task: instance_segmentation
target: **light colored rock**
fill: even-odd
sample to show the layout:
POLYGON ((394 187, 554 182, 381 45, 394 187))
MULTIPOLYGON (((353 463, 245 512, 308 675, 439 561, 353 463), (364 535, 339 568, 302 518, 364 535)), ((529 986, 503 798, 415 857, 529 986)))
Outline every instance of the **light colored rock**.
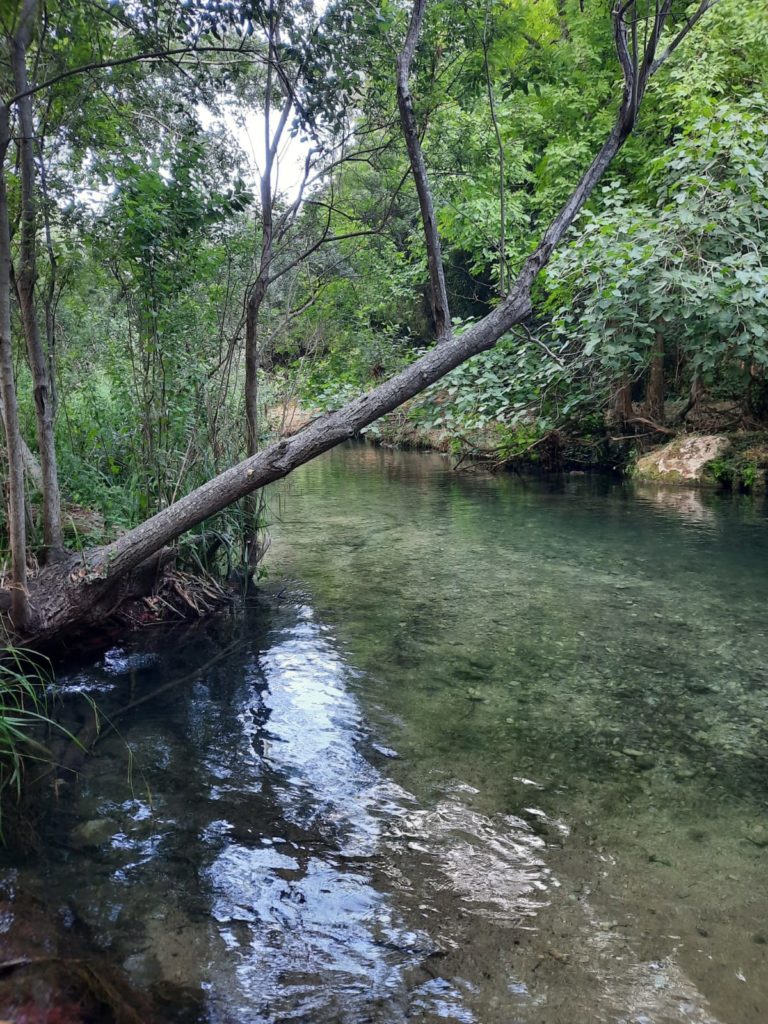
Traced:
POLYGON ((643 456, 637 461, 634 472, 635 479, 675 483, 695 484, 701 482, 706 466, 714 460, 724 455, 730 444, 728 438, 722 435, 693 435, 675 439, 666 445, 643 456))

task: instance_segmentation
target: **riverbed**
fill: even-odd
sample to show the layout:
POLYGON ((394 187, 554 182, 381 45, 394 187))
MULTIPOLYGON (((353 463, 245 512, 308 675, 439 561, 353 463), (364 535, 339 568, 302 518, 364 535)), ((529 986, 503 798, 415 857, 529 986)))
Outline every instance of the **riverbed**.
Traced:
POLYGON ((186 1024, 457 1022, 474 1024, 762 1024, 768 1017, 768 572, 768 524, 763 500, 679 491, 638 490, 616 480, 575 475, 535 480, 452 471, 449 459, 350 444, 306 466, 269 492, 272 542, 258 596, 234 619, 143 633, 61 674, 59 692, 75 709, 90 699, 106 711, 135 700, 137 707, 99 741, 79 780, 63 782, 38 855, 3 867, 3 887, 41 893, 162 1006, 165 1019, 186 1024))

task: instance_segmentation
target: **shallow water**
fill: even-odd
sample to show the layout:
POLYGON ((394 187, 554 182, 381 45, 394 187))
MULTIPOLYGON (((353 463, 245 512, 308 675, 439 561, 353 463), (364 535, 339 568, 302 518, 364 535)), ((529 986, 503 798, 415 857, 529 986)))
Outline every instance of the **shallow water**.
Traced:
POLYGON ((306 466, 272 493, 273 535, 264 594, 237 622, 146 635, 59 680, 74 710, 86 692, 108 710, 176 679, 187 679, 140 706, 101 742, 79 782, 65 787, 42 854, 5 877, 44 894, 165 1005, 166 1020, 211 1024, 304 1021, 320 1024, 416 1021, 540 1024, 757 1024, 768 1019, 768 679, 766 508, 760 501, 661 491, 635 492, 617 483, 578 476, 544 482, 454 473, 443 458, 349 446, 306 466))

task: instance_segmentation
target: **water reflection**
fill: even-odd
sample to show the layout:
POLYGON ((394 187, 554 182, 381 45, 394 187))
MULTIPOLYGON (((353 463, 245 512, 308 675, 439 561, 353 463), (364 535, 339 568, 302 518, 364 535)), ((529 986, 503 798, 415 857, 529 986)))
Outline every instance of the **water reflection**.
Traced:
POLYGON ((324 630, 313 622, 309 607, 297 608, 297 622, 274 632, 257 668, 264 684, 262 710, 241 712, 238 718, 260 765, 261 789, 276 806, 273 834, 226 842, 205 875, 214 897, 213 912, 233 961, 240 1000, 233 1000, 231 984, 214 986, 211 998, 225 1001, 233 1020, 285 1020, 346 1021, 403 1019, 408 1000, 404 971, 428 949, 429 937, 407 929, 388 898, 373 884, 368 863, 376 854, 383 814, 408 804, 409 796, 382 778, 358 752, 362 716, 346 688, 347 669, 324 630))

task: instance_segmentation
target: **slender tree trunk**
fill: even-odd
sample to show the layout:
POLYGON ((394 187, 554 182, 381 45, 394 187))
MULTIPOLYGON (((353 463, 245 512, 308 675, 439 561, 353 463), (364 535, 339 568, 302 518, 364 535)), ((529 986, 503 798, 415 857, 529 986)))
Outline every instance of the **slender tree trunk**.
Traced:
MULTIPOLYGON (((245 386, 246 444, 247 456, 254 456, 258 450, 260 430, 258 373, 260 365, 259 316, 268 286, 268 275, 271 262, 271 208, 270 204, 269 233, 263 236, 262 247, 262 258, 259 273, 248 300, 246 314, 246 349, 245 354, 246 376, 245 386)), ((257 523, 261 507, 260 495, 256 493, 247 496, 244 502, 245 524, 242 549, 243 565, 249 568, 256 566, 260 550, 257 523)), ((265 190, 262 183, 262 197, 265 190)))
MULTIPOLYGON (((259 333, 260 314, 268 291, 274 256, 274 229, 273 210, 274 200, 272 178, 278 149, 292 106, 291 96, 285 97, 273 135, 271 124, 271 109, 273 100, 275 67, 279 57, 277 46, 279 36, 275 16, 271 15, 269 30, 269 48, 271 60, 268 67, 264 104, 264 137, 265 163, 260 181, 261 221, 262 238, 258 273, 247 299, 246 318, 245 377, 246 453, 249 458, 258 452, 260 431, 258 378, 261 360, 259 333)), ((258 495, 250 495, 245 502, 246 526, 243 538, 243 560, 246 566, 255 566, 260 548, 258 541, 256 522, 261 509, 261 502, 258 495)))
POLYGON ((262 255, 261 264, 257 279, 251 290, 247 303, 246 318, 245 371, 246 450, 248 456, 255 454, 258 449, 260 428, 259 421, 259 398, 258 375, 260 366, 259 323, 260 312, 268 289, 268 274, 272 259, 271 240, 262 243, 262 255))
MULTIPOLYGON (((42 473, 40 465, 37 459, 30 449, 23 437, 24 436, 20 436, 19 440, 21 451, 22 464, 26 480, 31 481, 33 486, 40 490, 42 489, 42 473)), ((4 396, 1 383, 0 386, 0 420, 4 421, 4 396)))
POLYGON ((493 87, 488 59, 487 18, 483 35, 484 66, 489 107, 496 140, 499 159, 499 181, 498 186, 500 218, 499 253, 499 291, 501 295, 505 295, 506 245, 506 180, 504 147, 496 112, 495 101, 493 87))
POLYGON ((266 166, 260 181, 262 239, 258 273, 247 300, 246 318, 245 375, 246 454, 251 457, 258 449, 260 429, 258 404, 259 400, 258 376, 260 365, 259 334, 259 319, 263 303, 267 293, 273 256, 272 173, 272 162, 269 158, 269 116, 266 112, 265 119, 267 130, 267 147, 266 166))
MULTIPOLYGON (((55 447, 53 398, 48 360, 41 339, 35 306, 37 221, 35 200, 34 125, 31 96, 24 96, 18 102, 20 137, 19 147, 22 191, 22 205, 20 239, 20 263, 17 281, 21 313, 33 383, 42 476, 43 514, 43 535, 47 558, 56 560, 63 552, 59 488, 55 447)), ((15 85, 19 94, 29 89, 26 61, 26 53, 31 35, 35 11, 35 0, 24 0, 17 30, 12 40, 12 55, 15 85)))
POLYGON ((705 389, 700 375, 695 372, 690 387, 689 398, 683 413, 683 418, 687 417, 690 413, 697 413, 705 395, 705 389))
POLYGON ((625 425, 633 419, 634 415, 631 392, 631 382, 628 377, 624 377, 617 387, 613 399, 613 415, 620 424, 625 425))
MULTIPOLYGON (((272 279, 275 239, 273 178, 279 148, 293 105, 293 91, 280 65, 280 23, 283 13, 283 6, 281 2, 274 8, 270 8, 267 28, 269 56, 263 108, 264 124, 264 166, 260 180, 260 216, 262 237, 258 273, 247 298, 246 313, 245 375, 246 451, 249 458, 258 452, 260 434, 259 397, 259 372, 263 356, 260 339, 260 316, 272 279), (276 87, 282 86, 284 94, 274 130, 271 117, 276 87)), ((243 562, 249 569, 256 567, 264 548, 259 542, 257 523, 263 508, 263 497, 257 492, 249 494, 244 503, 246 522, 243 537, 243 562)), ((278 239, 282 236, 278 226, 278 239)))
POLYGON ((415 0, 409 27, 403 47, 397 59, 397 97, 400 119, 419 202, 423 229, 425 233, 431 291, 431 301, 436 337, 439 344, 451 336, 451 320, 439 238, 432 196, 428 181, 409 84, 410 73, 423 20, 427 0, 415 0))
POLYGON ((12 566, 10 605, 12 622, 15 630, 23 633, 29 621, 29 608, 27 594, 26 556, 26 534, 22 440, 19 427, 16 391, 14 379, 11 334, 11 272, 9 216, 5 172, 5 161, 10 140, 10 122, 8 109, 0 106, 0 390, 2 394, 1 408, 5 432, 8 464, 8 519, 12 566))
POLYGON ((41 143, 39 150, 40 181, 43 204, 43 218, 48 264, 48 279, 44 296, 44 314, 49 378, 51 390, 51 403, 54 421, 58 410, 58 400, 56 374, 56 321, 58 265, 54 249, 51 227, 51 204, 47 184, 47 173, 45 165, 45 154, 41 143))
POLYGON ((655 422, 660 424, 664 424, 664 406, 665 390, 664 383, 664 339, 661 333, 657 332, 655 338, 649 369, 646 396, 646 408, 648 417, 655 422))
POLYGON ((256 279, 247 298, 245 364, 246 452, 249 457, 257 451, 259 438, 258 391, 258 374, 260 362, 258 331, 261 309, 269 287, 274 255, 273 249, 274 239, 273 207, 274 201, 272 177, 278 150, 293 104, 290 92, 284 97, 277 123, 272 131, 271 117, 276 75, 280 60, 279 45, 279 18, 281 13, 280 9, 270 11, 268 31, 269 43, 269 57, 263 109, 264 123, 264 166, 260 180, 261 224, 262 234, 259 267, 256 279))

